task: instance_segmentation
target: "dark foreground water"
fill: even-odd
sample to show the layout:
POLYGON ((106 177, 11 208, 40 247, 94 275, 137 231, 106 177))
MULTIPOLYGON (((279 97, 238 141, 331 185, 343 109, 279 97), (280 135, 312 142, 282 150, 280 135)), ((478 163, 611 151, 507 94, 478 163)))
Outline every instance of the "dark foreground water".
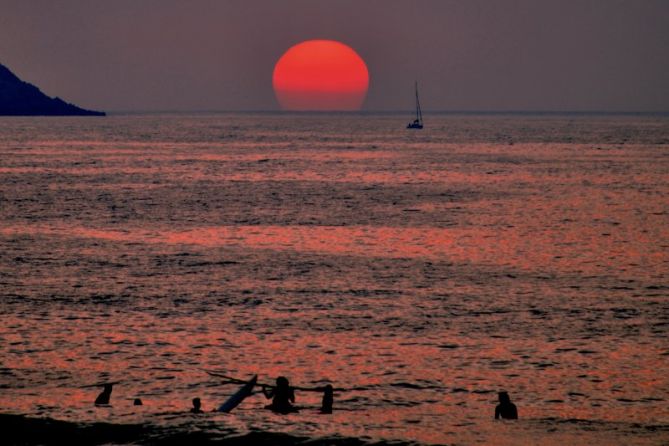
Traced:
POLYGON ((72 444, 364 444, 397 442, 427 444, 668 444, 669 430, 669 117, 654 116, 432 116, 423 131, 405 131, 406 117, 390 115, 217 115, 114 116, 106 118, 0 118, 0 411, 0 428, 11 443, 46 444, 68 439, 72 444), (262 409, 265 399, 255 394, 230 415, 209 412, 237 389, 202 371, 209 368, 244 379, 256 373, 262 383, 284 374, 296 385, 311 387, 332 383, 336 387, 334 415, 319 415, 320 394, 297 392, 301 413, 281 417, 262 409), (519 408, 519 422, 492 421, 497 391, 506 389, 519 408), (110 407, 93 408, 98 383, 116 381, 110 407), (207 414, 189 415, 190 399, 200 396, 207 414), (145 402, 140 408, 131 404, 137 396, 145 402))

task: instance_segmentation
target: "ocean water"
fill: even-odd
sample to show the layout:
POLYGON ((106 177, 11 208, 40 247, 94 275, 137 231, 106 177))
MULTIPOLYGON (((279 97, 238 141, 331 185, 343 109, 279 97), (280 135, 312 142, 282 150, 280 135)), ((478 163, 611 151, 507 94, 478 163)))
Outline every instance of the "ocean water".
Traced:
POLYGON ((11 441, 42 444, 75 438, 84 443, 359 444, 669 444, 669 116, 630 115, 428 115, 424 131, 406 131, 407 116, 388 114, 248 114, 120 115, 103 118, 0 118, 0 425, 11 441), (296 386, 315 387, 330 383, 336 388, 333 415, 319 415, 320 393, 296 392, 300 413, 283 416, 264 410, 265 397, 253 394, 229 415, 210 412, 238 388, 206 373, 207 369, 245 379, 256 373, 264 384, 283 374, 296 386), (521 415, 517 422, 493 421, 497 392, 507 390, 521 415), (103 382, 116 382, 110 407, 95 408, 92 404, 103 382), (187 413, 193 397, 201 397, 205 415, 187 413), (133 398, 142 398, 144 406, 132 406, 133 398))

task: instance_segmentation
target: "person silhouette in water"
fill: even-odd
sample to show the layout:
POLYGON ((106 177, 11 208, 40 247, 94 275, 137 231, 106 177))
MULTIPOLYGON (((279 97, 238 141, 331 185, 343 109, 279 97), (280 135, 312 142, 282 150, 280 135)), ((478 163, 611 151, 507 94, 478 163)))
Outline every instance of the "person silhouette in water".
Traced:
POLYGON ((113 385, 111 384, 108 384, 104 385, 104 390, 100 393, 96 399, 94 404, 97 405, 105 405, 109 404, 110 398, 110 396, 112 392, 113 385))
POLYGON ((498 395, 499 403, 496 407, 495 412, 495 419, 508 419, 513 420, 518 419, 518 415, 516 406, 511 401, 509 396, 507 392, 499 392, 498 395))
POLYGON ((272 398, 272 404, 265 406, 265 408, 281 414, 287 414, 298 410, 292 405, 295 401, 294 389, 290 386, 287 378, 281 376, 276 379, 276 386, 268 390, 264 385, 262 389, 264 395, 268 399, 272 398))
POLYGON ((323 388, 323 392, 322 405, 320 412, 322 414, 332 414, 333 398, 333 389, 332 385, 328 384, 323 388))
POLYGON ((193 408, 191 408, 190 412, 196 414, 202 413, 201 406, 201 402, 200 398, 197 397, 192 400, 193 408))

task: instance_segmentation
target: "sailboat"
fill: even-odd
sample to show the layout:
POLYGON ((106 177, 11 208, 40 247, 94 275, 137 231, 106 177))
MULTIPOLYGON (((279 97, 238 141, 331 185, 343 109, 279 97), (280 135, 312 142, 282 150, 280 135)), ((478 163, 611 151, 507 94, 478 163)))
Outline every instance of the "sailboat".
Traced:
POLYGON ((407 129, 422 129, 423 125, 422 114, 418 95, 417 82, 415 84, 416 110, 416 119, 412 122, 407 125, 407 129))

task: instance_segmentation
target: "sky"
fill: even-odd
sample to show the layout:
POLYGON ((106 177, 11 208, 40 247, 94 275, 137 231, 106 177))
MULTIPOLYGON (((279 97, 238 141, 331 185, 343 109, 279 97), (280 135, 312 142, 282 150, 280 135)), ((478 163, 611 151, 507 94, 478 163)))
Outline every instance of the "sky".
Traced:
POLYGON ((291 46, 308 39, 333 39, 349 45, 365 60, 370 74, 370 87, 362 109, 372 111, 412 110, 414 79, 419 82, 423 110, 468 111, 669 111, 669 0, 233 0, 27 0, 0 0, 0 62, 51 96, 57 96, 81 106, 109 111, 206 111, 279 110, 272 86, 272 71, 280 56, 291 46))

